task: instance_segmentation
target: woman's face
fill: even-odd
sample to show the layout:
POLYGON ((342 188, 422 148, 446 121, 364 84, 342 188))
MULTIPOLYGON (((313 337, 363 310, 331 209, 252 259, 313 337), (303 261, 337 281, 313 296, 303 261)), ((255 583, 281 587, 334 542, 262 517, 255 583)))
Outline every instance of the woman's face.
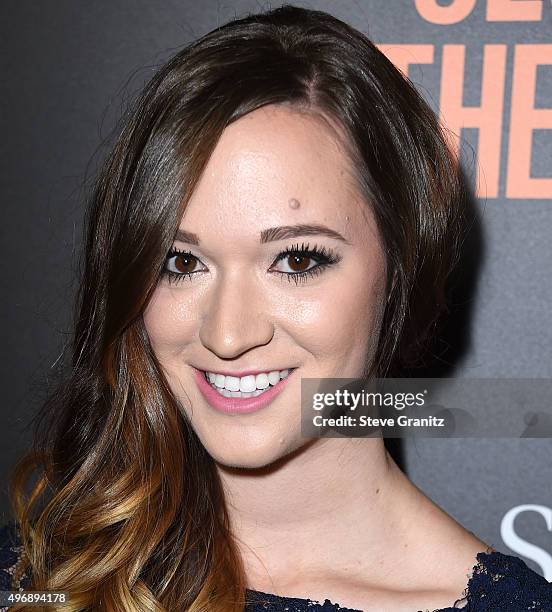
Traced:
POLYGON ((284 106, 265 106, 237 120, 224 131, 179 224, 183 234, 176 239, 165 268, 174 274, 162 277, 144 313, 144 322, 154 351, 165 372, 170 385, 203 445, 216 461, 226 466, 264 467, 310 441, 301 437, 301 378, 361 377, 376 348, 385 300, 386 262, 371 210, 356 189, 346 154, 339 144, 334 128, 319 118, 284 106))

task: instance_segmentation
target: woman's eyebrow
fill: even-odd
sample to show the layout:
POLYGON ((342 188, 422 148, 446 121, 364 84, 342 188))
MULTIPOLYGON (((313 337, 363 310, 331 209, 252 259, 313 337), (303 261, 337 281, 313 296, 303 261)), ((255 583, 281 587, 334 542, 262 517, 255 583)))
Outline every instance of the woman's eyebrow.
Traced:
MULTIPOLYGON (((260 243, 262 244, 279 240, 304 236, 323 235, 339 240, 347 244, 352 244, 338 232, 322 224, 298 224, 292 225, 280 226, 266 229, 261 231, 260 238, 260 243)), ((197 234, 180 229, 178 229, 175 236, 175 240, 195 245, 200 245, 200 240, 197 234)))
POLYGON ((270 228, 261 231, 260 240, 261 244, 278 240, 298 237, 302 236, 319 235, 324 235, 341 241, 347 244, 352 244, 338 232, 322 224, 298 224, 296 225, 289 225, 270 228))

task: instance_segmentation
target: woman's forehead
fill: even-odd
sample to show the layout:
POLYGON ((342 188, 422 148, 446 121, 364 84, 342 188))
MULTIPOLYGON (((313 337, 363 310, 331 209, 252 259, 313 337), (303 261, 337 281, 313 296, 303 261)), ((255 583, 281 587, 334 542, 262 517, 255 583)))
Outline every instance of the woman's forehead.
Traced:
POLYGON ((246 115, 226 128, 212 154, 186 208, 181 225, 192 231, 192 227, 209 227, 213 222, 241 232, 248 225, 272 227, 290 223, 307 223, 324 222, 339 225, 344 222, 364 219, 365 214, 359 209, 366 206, 356 186, 351 163, 332 128, 312 115, 282 106, 261 107, 246 115))

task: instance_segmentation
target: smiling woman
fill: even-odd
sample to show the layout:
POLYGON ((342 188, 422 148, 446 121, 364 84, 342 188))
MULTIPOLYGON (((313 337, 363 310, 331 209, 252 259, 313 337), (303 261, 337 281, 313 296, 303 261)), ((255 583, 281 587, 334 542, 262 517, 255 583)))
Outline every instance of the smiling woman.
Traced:
POLYGON ((4 587, 67 592, 68 600, 59 610, 237 612, 243 610, 413 610, 443 608, 465 599, 470 609, 543 610, 552 602, 551 586, 516 558, 499 554, 457 523, 412 484, 388 454, 381 438, 304 439, 300 425, 300 379, 398 375, 421 358, 446 306, 446 284, 465 234, 466 204, 458 167, 434 115, 414 88, 362 34, 326 13, 287 6, 227 23, 176 54, 147 85, 103 169, 90 203, 70 375, 44 407, 51 426, 16 470, 11 488, 18 529, 5 537, 4 587))
POLYGON ((297 410, 301 377, 353 377, 361 374, 374 355, 385 302, 386 263, 375 220, 354 182, 352 166, 340 142, 345 138, 315 113, 296 109, 290 104, 268 104, 247 114, 226 127, 187 203, 174 246, 169 253, 162 276, 142 316, 151 345, 175 394, 206 450, 220 464, 252 468, 265 466, 303 446, 297 410), (288 203, 293 198, 302 205, 294 210, 288 203), (229 416, 256 413, 247 419, 229 416))

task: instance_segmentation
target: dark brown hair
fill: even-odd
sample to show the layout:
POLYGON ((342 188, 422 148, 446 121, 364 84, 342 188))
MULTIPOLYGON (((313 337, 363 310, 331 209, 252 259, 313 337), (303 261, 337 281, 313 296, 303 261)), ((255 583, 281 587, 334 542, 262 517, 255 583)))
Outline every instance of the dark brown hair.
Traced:
POLYGON ((373 370, 377 375, 396 374, 420 357, 445 305, 446 280, 456 260, 464 219, 464 198, 457 161, 451 153, 435 115, 410 83, 364 35, 327 13, 288 6, 230 22, 189 45, 167 62, 146 86, 99 175, 88 211, 70 371, 43 409, 49 425, 32 454, 23 459, 14 475, 12 495, 35 589, 70 591, 71 601, 63 610, 171 611, 180 610, 222 612, 243 610, 245 587, 244 571, 229 525, 222 489, 214 463, 200 442, 170 390, 145 332, 141 314, 157 283, 186 204, 226 125, 267 104, 284 104, 333 119, 343 128, 361 192, 374 211, 388 262, 387 303, 373 370), (38 479, 29 497, 23 492, 33 471, 38 479))

